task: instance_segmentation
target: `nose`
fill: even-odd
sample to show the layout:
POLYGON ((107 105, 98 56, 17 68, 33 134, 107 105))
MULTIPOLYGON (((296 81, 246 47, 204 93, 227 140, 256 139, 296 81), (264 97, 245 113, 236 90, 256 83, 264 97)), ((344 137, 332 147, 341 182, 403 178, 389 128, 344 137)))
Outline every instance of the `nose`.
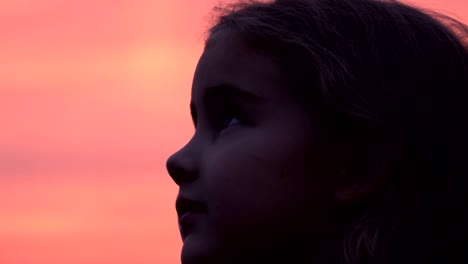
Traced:
POLYGON ((180 185, 192 182, 196 180, 197 176, 197 170, 196 166, 195 157, 191 148, 190 143, 183 148, 169 157, 166 163, 166 167, 169 174, 176 184, 180 186, 180 185))

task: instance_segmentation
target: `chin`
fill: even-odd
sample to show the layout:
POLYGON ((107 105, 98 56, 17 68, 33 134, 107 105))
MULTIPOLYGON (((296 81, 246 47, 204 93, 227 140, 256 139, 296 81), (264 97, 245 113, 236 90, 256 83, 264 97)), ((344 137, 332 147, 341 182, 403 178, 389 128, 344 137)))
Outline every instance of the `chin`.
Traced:
POLYGON ((213 244, 196 236, 192 234, 187 236, 184 240, 181 255, 181 264, 219 264, 226 263, 218 258, 219 254, 217 253, 219 249, 215 248, 213 244))

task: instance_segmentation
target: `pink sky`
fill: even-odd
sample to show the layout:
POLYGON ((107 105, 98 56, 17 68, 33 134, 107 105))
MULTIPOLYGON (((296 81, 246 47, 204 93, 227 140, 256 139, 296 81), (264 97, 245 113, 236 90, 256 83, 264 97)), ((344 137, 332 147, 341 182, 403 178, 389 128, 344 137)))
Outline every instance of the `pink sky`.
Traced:
MULTIPOLYGON (((55 0, 0 0, 0 125, 0 258, 0 264, 150 264, 178 264, 181 244, 177 227, 174 204, 177 188, 165 171, 165 159, 189 139, 193 131, 188 108, 192 74, 202 47, 201 36, 206 26, 205 15, 218 0, 137 0, 133 1, 102 0, 61 1, 55 0)), ((452 14, 468 22, 468 3, 464 0, 415 0, 410 2, 452 14)))

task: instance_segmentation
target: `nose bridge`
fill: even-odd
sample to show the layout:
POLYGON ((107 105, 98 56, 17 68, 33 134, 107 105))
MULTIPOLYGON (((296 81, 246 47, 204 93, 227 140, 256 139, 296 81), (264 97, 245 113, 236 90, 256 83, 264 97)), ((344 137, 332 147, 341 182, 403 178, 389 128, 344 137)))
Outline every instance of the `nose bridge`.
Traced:
POLYGON ((198 171, 198 157, 200 156, 197 150, 195 136, 187 143, 187 144, 168 158, 166 165, 169 174, 176 184, 180 186, 182 184, 195 181, 197 177, 198 171))

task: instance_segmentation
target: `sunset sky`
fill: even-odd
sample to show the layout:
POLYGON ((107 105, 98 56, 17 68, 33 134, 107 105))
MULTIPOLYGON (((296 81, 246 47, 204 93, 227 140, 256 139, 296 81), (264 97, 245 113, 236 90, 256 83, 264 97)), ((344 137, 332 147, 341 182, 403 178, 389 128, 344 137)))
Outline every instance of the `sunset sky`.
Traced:
MULTIPOLYGON (((182 244, 177 226, 174 202, 178 189, 165 171, 165 160, 191 137, 193 130, 188 108, 193 70, 202 49, 202 35, 207 27, 208 11, 218 0, 82 0, 78 1, 40 0, 0 0, 0 264, 178 264, 182 244)), ((409 2, 447 13, 468 23, 468 2, 464 0, 415 0, 409 2)))

